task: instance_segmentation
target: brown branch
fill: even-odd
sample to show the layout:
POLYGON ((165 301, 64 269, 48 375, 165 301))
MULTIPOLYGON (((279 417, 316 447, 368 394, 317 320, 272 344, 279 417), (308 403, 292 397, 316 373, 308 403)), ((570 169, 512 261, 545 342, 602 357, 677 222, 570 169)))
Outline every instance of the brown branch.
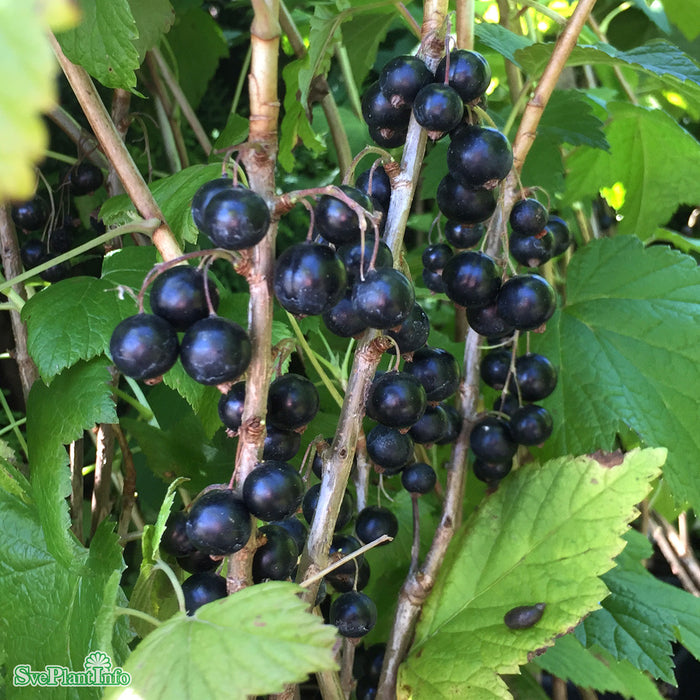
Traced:
POLYGON ((668 563, 673 573, 677 576, 686 590, 696 596, 700 596, 700 566, 691 548, 687 547, 675 529, 658 513, 654 513, 650 518, 650 534, 668 563))
POLYGON ((123 477, 121 512, 118 525, 118 534, 121 541, 126 537, 134 508, 136 497, 136 471, 132 454, 125 436, 119 425, 115 424, 113 429, 118 441, 122 455, 123 477))
POLYGON ((116 170, 126 192, 139 212, 145 219, 156 218, 163 222, 153 235, 152 239, 163 259, 167 260, 179 256, 182 252, 175 238, 164 220, 163 214, 120 137, 90 77, 83 68, 72 63, 65 55, 53 34, 48 34, 54 52, 93 131, 103 151, 116 170))
MULTIPOLYGON (((131 93, 127 90, 118 88, 114 90, 112 97, 111 116, 116 130, 121 140, 124 141, 130 124, 129 114, 131 101, 131 93)), ((124 190, 116 170, 113 164, 109 161, 108 166, 108 174, 105 186, 109 195, 114 196, 124 192, 124 190)))
MULTIPOLYGON (((517 99, 522 89, 522 77, 519 68, 512 62, 506 59, 505 64, 506 75, 512 104, 517 104, 517 99)), ((510 9, 508 0, 498 0, 497 3, 499 11, 499 24, 506 29, 511 29, 510 9)))
POLYGON ((57 106, 54 109, 47 113, 47 117, 67 135, 76 145, 80 149, 85 151, 86 155, 86 159, 102 169, 109 169, 109 161, 99 149, 99 145, 93 134, 83 129, 77 121, 63 107, 57 106))
POLYGON ((475 11, 474 0, 461 0, 456 3, 456 19, 455 26, 457 47, 461 49, 473 50, 474 46, 474 17, 475 11))
POLYGON ((97 426, 96 464, 91 509, 91 536, 93 536, 99 524, 109 513, 111 509, 111 502, 110 497, 112 469, 114 452, 114 425, 104 423, 97 426))

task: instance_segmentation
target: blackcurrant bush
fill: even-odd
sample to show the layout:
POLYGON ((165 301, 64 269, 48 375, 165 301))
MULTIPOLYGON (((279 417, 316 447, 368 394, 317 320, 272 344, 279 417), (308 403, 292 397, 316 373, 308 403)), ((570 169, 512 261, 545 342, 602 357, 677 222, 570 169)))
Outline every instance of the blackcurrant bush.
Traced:
POLYGON ((513 159, 511 147, 506 137, 498 130, 490 127, 468 126, 461 131, 460 135, 453 138, 448 148, 447 161, 449 171, 463 186, 480 188, 485 187, 491 189, 504 179, 512 167, 513 159))
POLYGON ((72 191, 74 195, 79 196, 93 192, 101 186, 105 180, 101 169, 95 165, 89 162, 83 162, 71 169, 69 179, 72 191))
POLYGON ((27 231, 36 231, 42 229, 47 223, 49 216, 49 208, 42 196, 37 195, 30 200, 13 205, 11 209, 11 217, 16 226, 27 231))
POLYGON ((547 321, 552 315, 556 307, 556 298, 554 290, 543 277, 533 274, 523 274, 511 278, 504 283, 499 291, 497 301, 499 315, 518 330, 526 331, 536 329, 547 321))
POLYGON ((415 292, 412 284, 404 274, 394 268, 380 268, 371 271, 366 275, 364 281, 356 281, 353 292, 353 305, 361 320, 366 323, 369 327, 381 330, 395 328, 408 318, 415 301, 415 292))
POLYGON ((486 462, 506 462, 513 457, 517 449, 517 444, 513 439, 509 429, 508 421, 496 416, 485 416, 475 423, 470 434, 470 446, 476 457, 486 462))
POLYGON ((448 85, 437 83, 429 83, 419 90, 413 103, 413 113, 417 122, 431 134, 441 134, 452 130, 461 122, 464 114, 464 104, 456 90, 448 85))
POLYGON ((429 270, 435 272, 441 272, 453 255, 453 250, 448 244, 442 243, 427 245, 423 252, 421 260, 424 267, 429 270))
POLYGON ((279 256, 276 262, 273 282, 275 295, 282 307, 291 313, 298 316, 318 315, 335 305, 345 293, 347 277, 345 267, 332 248, 327 245, 305 242, 292 245, 279 256))
MULTIPOLYGON (((414 306, 405 321, 396 329, 387 331, 387 334, 395 340, 402 354, 411 353, 424 346, 428 338, 430 330, 430 323, 426 313, 418 303, 414 303, 414 306)), ((393 346, 388 352, 395 354, 393 346)))
POLYGON ((379 424, 371 429, 366 438, 368 455, 373 462, 384 470, 389 475, 394 474, 401 470, 413 457, 414 444, 412 439, 408 434, 402 433, 397 429, 379 424))
POLYGON ((266 542, 257 548, 253 556, 252 567, 252 577, 254 583, 259 583, 265 580, 286 580, 290 575, 298 559, 299 551, 294 538, 284 529, 277 525, 269 524, 259 529, 259 534, 266 536, 266 542))
POLYGON ((241 425, 245 399, 246 387, 245 382, 236 382, 228 392, 220 397, 218 404, 218 413, 221 420, 225 427, 233 431, 237 431, 241 425))
MULTIPOLYGON (((166 320, 178 331, 184 331, 195 322, 207 317, 209 313, 204 286, 205 282, 203 272, 192 267, 186 265, 173 267, 158 275, 152 285, 149 299, 152 311, 166 320)), ((208 280, 210 298, 215 311, 218 305, 219 295, 214 284, 208 280)))
POLYGON ((461 223, 457 221, 449 220, 445 223, 444 234, 447 242, 458 249, 467 249, 477 245, 483 236, 485 230, 482 224, 470 225, 461 223))
POLYGON ((251 533, 251 517, 242 500, 231 489, 211 489, 200 496, 191 504, 186 527, 187 537, 198 550, 208 555, 228 555, 240 550, 247 542, 251 533))
POLYGON ((439 209, 447 218, 464 224, 473 225, 486 221, 493 213, 496 207, 496 201, 493 191, 482 188, 472 188, 461 184, 452 175, 448 174, 439 183, 437 193, 437 201, 439 209))
POLYGON ((535 404, 529 404, 519 408, 511 417, 509 426, 513 438, 517 443, 528 446, 541 444, 549 438, 553 429, 553 422, 551 414, 544 408, 535 404))
POLYGON ((509 222, 514 232, 524 236, 533 236, 541 232, 544 228, 548 219, 548 212, 546 207, 537 200, 533 198, 526 198, 520 200, 514 204, 511 210, 509 218, 509 222))
MULTIPOLYGON (((395 515, 387 508, 380 506, 368 506, 358 513, 355 524, 355 531, 359 539, 365 544, 367 544, 384 535, 394 538, 398 532, 398 521, 395 515)), ((389 543, 385 541, 382 546, 389 543)))
POLYGON ((450 299, 461 306, 468 307, 486 306, 495 299, 501 286, 501 274, 496 264, 492 258, 484 253, 476 251, 464 251, 451 258, 443 270, 442 276, 445 287, 445 292, 450 299))
POLYGON ((414 442, 421 444, 434 444, 444 437, 448 429, 448 418, 446 413, 440 404, 428 406, 422 417, 410 428, 409 433, 414 442))
POLYGON ((110 353, 117 370, 130 377, 141 380, 153 379, 161 376, 175 364, 178 356, 178 339, 174 328, 166 320, 154 315, 142 313, 126 318, 115 327, 110 340, 110 353))
POLYGON ((250 363, 252 351, 248 335, 238 324, 217 316, 210 316, 198 321, 188 328, 182 340, 180 355, 183 367, 187 373, 197 382, 206 385, 216 385, 235 380, 244 373, 250 363))
POLYGON ((420 89, 432 82, 434 77, 432 72, 421 59, 415 56, 405 55, 396 57, 388 62, 383 68, 379 76, 379 85, 382 92, 393 104, 400 105, 405 103, 412 104, 420 89))
POLYGON ((212 572, 202 572, 193 574, 183 582, 182 589, 184 596, 186 611, 188 615, 193 615, 201 606, 219 599, 225 598, 227 594, 226 579, 219 575, 212 572))
POLYGON ((414 352, 412 361, 404 366, 404 370, 419 380, 426 390, 428 402, 440 401, 450 397, 458 388, 460 375, 459 366, 454 356, 450 353, 442 349, 426 346, 414 352))
POLYGON ((427 399, 425 389, 418 379, 404 372, 388 372, 374 379, 370 388, 366 404, 367 415, 374 420, 387 426, 397 428, 409 428, 419 420, 425 412, 427 405, 427 399))
POLYGON ((189 540, 186 533, 187 513, 180 511, 170 513, 166 522, 166 526, 160 541, 160 549, 175 557, 183 557, 195 551, 195 547, 189 540))
POLYGON ((287 463, 269 460, 257 464, 244 481, 242 492, 243 501, 248 511, 255 516, 264 521, 280 520, 292 516, 300 505, 304 494, 304 483, 297 470, 287 463))
POLYGON ((401 481, 404 488, 411 493, 426 494, 433 490, 437 481, 437 477, 433 467, 425 463, 417 462, 404 468, 401 474, 401 481))
POLYGON ((557 382, 557 370, 547 357, 537 353, 527 353, 516 358, 515 367, 515 378, 522 398, 526 401, 539 401, 550 395, 555 389, 557 382))
POLYGON ((377 616, 376 606, 372 600, 362 592, 350 591, 341 594, 332 602, 330 610, 330 622, 337 627, 339 634, 344 637, 359 638, 369 633, 376 624, 377 616))
POLYGON ((267 419, 268 424, 282 430, 294 430, 307 425, 314 417, 318 411, 319 405, 319 394, 313 383, 305 377, 294 373, 289 373, 276 379, 271 383, 268 394, 267 419))
MULTIPOLYGON (((357 212, 342 200, 332 195, 323 195, 319 200, 314 212, 316 229, 326 240, 336 245, 355 242, 360 240, 361 234, 360 220, 357 212)), ((349 185, 341 185, 340 189, 353 201, 369 212, 373 213, 373 207, 370 197, 362 191, 349 185)))
MULTIPOLYGON (((491 80, 491 70, 487 61, 480 53, 462 49, 450 51, 449 58, 450 62, 448 79, 449 85, 455 89, 464 103, 472 103, 476 101, 486 92, 491 80)), ((446 75, 446 58, 443 57, 436 70, 435 78, 436 82, 444 82, 446 75)))

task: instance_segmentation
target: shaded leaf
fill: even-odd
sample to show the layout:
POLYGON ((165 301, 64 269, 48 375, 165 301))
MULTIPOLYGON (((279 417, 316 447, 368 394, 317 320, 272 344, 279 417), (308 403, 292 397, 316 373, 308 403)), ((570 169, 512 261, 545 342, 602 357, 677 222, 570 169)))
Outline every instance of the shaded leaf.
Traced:
POLYGON ((516 55, 519 51, 527 48, 534 44, 528 37, 513 32, 503 27, 499 24, 490 22, 480 22, 475 25, 475 34, 479 41, 500 54, 520 67, 520 64, 516 55))
POLYGON ((361 85, 375 62, 379 45, 384 41, 388 30, 395 18, 395 8, 389 4, 384 12, 361 13, 354 16, 342 26, 343 43, 346 48, 352 72, 357 85, 361 85))
POLYGON ((407 698, 412 694, 435 698, 451 697, 510 698, 506 687, 496 674, 514 673, 534 650, 548 645, 598 605, 606 590, 598 577, 612 566, 612 558, 624 545, 620 536, 637 512, 634 505, 643 499, 665 458, 665 449, 631 451, 617 466, 606 466, 588 457, 563 457, 541 464, 526 464, 499 484, 497 492, 487 495, 479 509, 455 536, 417 627, 415 639, 407 661, 400 667, 398 697, 407 698), (512 607, 547 603, 543 618, 531 628, 514 630, 504 625, 504 616, 512 607), (461 663, 451 663, 456 648, 460 649, 461 663))
POLYGON ((700 35, 700 0, 663 0, 663 6, 669 20, 675 24, 690 42, 700 35))
POLYGON ((138 32, 138 36, 134 43, 139 55, 139 61, 143 62, 146 52, 157 46, 163 35, 167 33, 175 20, 175 13, 169 0, 129 0, 129 4, 138 32))
POLYGON ((537 130, 538 136, 548 138, 557 144, 566 143, 574 146, 583 145, 605 150, 610 148, 603 129, 604 123, 595 113, 599 108, 586 94, 577 90, 558 90, 553 93, 544 111, 537 130))

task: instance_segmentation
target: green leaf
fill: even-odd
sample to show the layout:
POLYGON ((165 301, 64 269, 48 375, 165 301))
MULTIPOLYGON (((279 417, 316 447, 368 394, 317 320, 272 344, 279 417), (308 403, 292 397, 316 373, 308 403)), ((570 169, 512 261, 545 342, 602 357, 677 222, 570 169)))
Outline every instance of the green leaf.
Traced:
POLYGON ((573 146, 584 145, 599 149, 609 150, 610 146, 603 131, 604 122, 594 113, 600 108, 584 93, 577 90, 558 90, 553 93, 544 111, 537 130, 538 137, 544 137, 551 140, 556 144, 566 143, 573 146))
POLYGON ((608 570, 624 543, 620 536, 636 513, 635 505, 648 493, 650 481, 657 476, 666 454, 664 449, 631 451, 622 461, 604 464, 587 457, 562 457, 543 464, 528 463, 504 480, 456 535, 419 622, 408 660, 399 668, 399 698, 418 696, 437 698, 458 697, 509 698, 508 690, 497 674, 514 673, 532 651, 552 644, 555 638, 597 607, 606 590, 598 576, 608 570), (543 618, 530 629, 513 630, 504 625, 504 614, 518 605, 533 605, 539 602, 547 603, 543 618), (450 663, 456 648, 460 649, 461 664, 450 663))
POLYGON ((130 89, 136 86, 136 78, 135 71, 140 67, 139 54, 134 44, 138 37, 138 30, 128 0, 78 0, 82 15, 82 21, 75 29, 56 35, 66 56, 73 62, 79 64, 106 87, 130 89))
POLYGON ((520 67, 520 64, 516 55, 522 50, 533 45, 533 42, 527 37, 513 32, 505 28, 498 24, 490 22, 480 22, 475 25, 475 34, 479 41, 500 54, 520 67))
MULTIPOLYGON (((609 65, 627 67, 642 72, 663 82, 665 86, 693 100, 696 104, 700 102, 700 66, 689 56, 674 45, 666 41, 658 40, 625 52, 618 50, 607 44, 597 44, 593 46, 576 46, 567 61, 567 66, 594 65, 609 65)), ((539 75, 551 56, 555 44, 543 44, 539 43, 516 52, 516 56, 522 67, 530 74, 539 75)))
POLYGON ((355 15, 342 27, 343 43, 346 48, 352 72, 357 85, 361 85, 375 62, 379 45, 384 41, 388 30, 395 18, 395 9, 390 4, 383 12, 364 13, 355 15))
MULTIPOLYGON (((194 194, 203 184, 221 176, 221 164, 216 164, 191 166, 173 175, 161 179, 150 185, 150 189, 164 216, 179 243, 186 241, 193 243, 197 242, 199 234, 191 215, 191 205, 194 194)), ((106 225, 118 225, 131 221, 136 214, 135 206, 126 195, 122 194, 109 199, 100 210, 100 215, 106 225)))
POLYGON ((113 284, 106 281, 89 277, 77 277, 66 279, 51 285, 31 298, 23 307, 22 318, 27 324, 28 349, 45 381, 51 381, 57 374, 81 360, 89 360, 107 351, 112 333, 116 325, 126 316, 136 311, 132 300, 120 300, 113 284))
MULTIPOLYGON (((105 255, 102 267, 102 279, 110 284, 113 289, 120 285, 129 287, 136 292, 138 292, 147 274, 156 263, 157 249, 153 246, 135 246, 111 251, 105 255)), ((134 303, 133 310, 129 313, 136 313, 137 309, 134 303)))
POLYGON ((163 35, 167 33, 175 20, 175 13, 169 0, 129 0, 129 4, 138 32, 138 38, 133 42, 139 54, 139 61, 143 62, 146 52, 157 46, 163 35))
POLYGON ((201 607, 193 617, 179 613, 145 638, 127 661, 124 670, 132 674, 132 682, 128 689, 109 689, 105 695, 106 699, 131 697, 135 695, 145 698, 166 697, 211 697, 218 694, 215 689, 222 687, 222 669, 226 669, 225 696, 231 700, 244 700, 246 696, 281 692, 285 684, 303 681, 310 672, 337 668, 331 651, 336 637, 334 628, 322 624, 320 618, 307 612, 304 602, 297 597, 300 587, 287 582, 270 582, 247 588, 223 599, 201 607))
POLYGON ((214 149, 224 149, 243 142, 247 139, 249 130, 249 121, 237 114, 230 114, 225 126, 216 140, 214 144, 214 149))
POLYGON ((65 370, 47 387, 41 380, 33 384, 27 403, 27 436, 32 490, 45 535, 47 549, 62 565, 70 567, 73 556, 73 539, 69 532, 68 508, 64 499, 70 494, 70 476, 67 468, 68 458, 64 446, 81 437, 84 430, 92 428, 95 423, 116 423, 117 419, 110 382, 111 378, 106 358, 101 358, 86 362, 81 362, 65 370))
POLYGON ((700 35, 700 0, 663 0, 664 9, 669 20, 678 27, 688 40, 692 41, 700 35))
MULTIPOLYGON (((602 577, 611 594, 602 603, 602 609, 596 611, 582 622, 574 632, 581 643, 588 647, 595 645, 602 648, 618 661, 628 660, 637 668, 675 685, 671 641, 680 641, 686 632, 700 629, 700 600, 685 591, 658 580, 640 562, 652 555, 652 548, 646 536, 631 530, 627 535, 628 545, 617 558, 617 566, 602 577)), ((698 656, 700 650, 697 646, 692 652, 698 656)))
POLYGON ((537 665, 563 680, 570 680, 576 685, 597 690, 621 693, 624 697, 636 700, 661 700, 661 696, 656 686, 650 678, 626 661, 617 661, 601 649, 585 649, 572 633, 558 638, 555 644, 536 660, 537 665))
MULTIPOLYGON (((30 485, 26 478, 22 473, 8 461, 4 455, 0 451, 0 490, 12 495, 27 504, 31 504, 31 496, 29 495, 30 485)), ((6 444, 0 440, 0 448, 4 448, 6 444)))
POLYGON ((679 201, 694 201, 697 191, 697 182, 700 177, 700 144, 672 118, 664 112, 623 103, 608 104, 612 118, 605 132, 610 143, 610 152, 584 149, 573 154, 566 163, 570 174, 567 184, 567 199, 572 200, 590 194, 597 194, 600 189, 621 182, 625 189, 625 199, 619 211, 622 218, 618 225, 618 233, 633 234, 645 239, 656 233, 657 227, 667 221, 676 209, 679 201), (668 187, 668 182, 673 182, 673 188, 668 187))
POLYGON ((639 240, 632 236, 594 241, 574 255, 568 269, 565 306, 548 322, 545 334, 532 336, 532 350, 546 355, 559 369, 559 383, 553 394, 542 402, 552 413, 555 422, 554 433, 542 450, 543 457, 566 453, 583 453, 612 447, 619 424, 629 425, 647 444, 668 446, 669 456, 663 475, 679 503, 687 501, 700 508, 700 484, 688 455, 698 454, 700 442, 695 419, 696 389, 700 382, 700 272, 694 259, 658 245, 644 249, 639 240))
POLYGON ((35 165, 43 158, 48 144, 48 133, 40 114, 49 111, 56 103, 56 65, 54 56, 46 35, 46 27, 53 14, 66 25, 78 20, 74 9, 68 2, 55 1, 46 3, 0 3, 0 63, 4 68, 3 87, 0 93, 0 201, 31 199, 36 187, 35 165))
MULTIPOLYGON (((115 651, 113 662, 118 665, 123 659, 124 645, 118 642, 128 636, 128 624, 125 619, 118 621, 116 629, 109 628, 107 637, 94 628, 103 608, 115 605, 115 585, 124 567, 120 547, 112 523, 103 522, 93 538, 88 552, 72 536, 68 541, 70 556, 69 565, 64 566, 53 557, 42 530, 38 495, 34 506, 0 489, 0 528, 4 534, 0 541, 0 597, 3 602, 3 613, 0 617, 0 655, 9 670, 18 664, 30 664, 35 671, 44 669, 47 664, 63 665, 75 670, 82 670, 85 656, 92 650, 115 651), (112 634, 116 642, 112 650, 106 647, 112 646, 112 634)), ((99 698, 102 689, 81 689, 80 695, 68 688, 54 688, 50 695, 53 700, 99 698)), ((13 689, 12 698, 33 698, 38 696, 36 688, 13 689)), ((62 499, 61 494, 53 493, 54 508, 62 499)))
POLYGON ((538 133, 523 167, 521 178, 522 182, 531 185, 536 184, 544 189, 551 197, 556 193, 563 192, 565 188, 564 171, 564 166, 561 149, 554 137, 542 136, 538 133))

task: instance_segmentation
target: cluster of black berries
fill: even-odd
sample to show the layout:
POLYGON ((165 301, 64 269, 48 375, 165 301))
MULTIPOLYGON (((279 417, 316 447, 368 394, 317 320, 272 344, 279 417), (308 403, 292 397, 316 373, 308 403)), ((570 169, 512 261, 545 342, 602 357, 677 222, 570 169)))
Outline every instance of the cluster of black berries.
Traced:
MULTIPOLYGON (((58 216, 53 216, 45 199, 40 195, 35 195, 32 199, 12 205, 11 215, 16 227, 28 235, 20 247, 20 256, 25 270, 31 269, 69 251, 72 247, 76 230, 70 217, 66 217, 60 221, 58 216), (39 236, 31 235, 37 232, 41 232, 39 236)), ((83 162, 71 168, 65 179, 63 194, 69 194, 80 196, 92 193, 104 183, 103 173, 98 167, 88 162, 83 162)), ((39 276, 46 282, 56 282, 70 275, 71 266, 69 261, 64 261, 41 272, 39 276)), ((90 219, 93 226, 99 232, 105 232, 102 224, 95 219, 90 219)))

